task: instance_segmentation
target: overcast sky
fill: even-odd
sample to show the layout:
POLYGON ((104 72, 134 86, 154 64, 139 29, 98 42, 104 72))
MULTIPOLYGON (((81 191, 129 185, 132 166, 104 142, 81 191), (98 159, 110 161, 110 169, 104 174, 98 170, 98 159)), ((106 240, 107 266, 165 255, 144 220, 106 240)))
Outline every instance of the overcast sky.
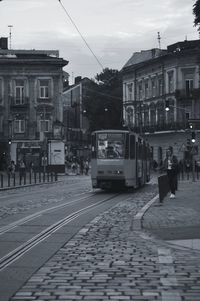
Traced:
POLYGON ((158 47, 157 32, 160 32, 161 38, 161 47, 165 48, 169 45, 178 41, 183 41, 187 36, 187 40, 198 39, 198 34, 196 29, 193 25, 194 16, 192 14, 192 7, 196 0, 94 0, 61 0, 62 5, 56 0, 3 0, 0 3, 0 36, 9 36, 9 29, 8 25, 13 25, 12 30, 12 49, 55 49, 60 51, 60 56, 69 61, 68 66, 64 68, 70 75, 70 81, 76 76, 93 78, 102 71, 101 67, 86 46, 65 12, 62 6, 63 5, 75 23, 104 68, 107 67, 120 70, 131 56, 133 52, 158 47))

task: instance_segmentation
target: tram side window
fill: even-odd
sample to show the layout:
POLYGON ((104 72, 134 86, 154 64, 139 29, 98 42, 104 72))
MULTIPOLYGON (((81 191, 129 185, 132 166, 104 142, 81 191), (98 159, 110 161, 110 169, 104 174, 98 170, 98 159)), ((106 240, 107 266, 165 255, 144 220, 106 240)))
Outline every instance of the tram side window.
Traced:
POLYGON ((91 154, 93 159, 96 158, 96 134, 95 134, 93 135, 92 136, 91 140, 92 150, 92 154, 91 154))
POLYGON ((129 136, 128 132, 125 136, 125 159, 128 159, 129 157, 129 136))
POLYGON ((135 159, 135 137, 136 136, 132 135, 130 137, 130 159, 135 159))
POLYGON ((138 142, 138 159, 143 159, 143 152, 142 141, 139 137, 138 142))

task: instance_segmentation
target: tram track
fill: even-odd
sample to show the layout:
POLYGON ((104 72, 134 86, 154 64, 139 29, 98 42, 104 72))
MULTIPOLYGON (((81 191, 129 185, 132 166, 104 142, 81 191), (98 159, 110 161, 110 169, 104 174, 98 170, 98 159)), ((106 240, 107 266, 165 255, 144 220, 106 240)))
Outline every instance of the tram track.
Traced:
MULTIPOLYGON (((119 193, 105 198, 104 199, 99 201, 94 204, 89 205, 82 208, 76 211, 61 219, 36 235, 30 239, 26 242, 19 246, 15 249, 5 255, 1 258, 0 259, 0 271, 1 271, 10 265, 21 257, 26 253, 49 237, 54 233, 71 222, 72 221, 84 214, 104 203, 115 198, 120 195, 119 193)), ((23 223, 27 222, 39 216, 39 213, 35 213, 38 214, 34 216, 34 215, 27 217, 27 221, 25 218, 23 222, 23 223)), ((65 204, 58 206, 54 206, 55 208, 60 209, 64 206, 66 206, 69 204, 65 204)), ((18 220, 18 224, 12 225, 10 223, 10 229, 14 227, 16 227, 20 224, 18 220)), ((49 210, 53 210, 53 208, 49 208, 41 211, 46 212, 49 210)), ((10 230, 7 229, 9 228, 5 229, 4 228, 4 233, 10 230)), ((94 196, 95 195, 91 196, 90 197, 90 198, 94 196)), ((84 197, 87 198, 88 200, 88 197, 84 197)), ((78 202, 78 200, 75 201, 78 202)))
MULTIPOLYGON (((12 230, 18 226, 20 226, 24 224, 41 216, 42 214, 57 210, 63 208, 64 208, 77 202, 87 199, 92 198, 97 193, 93 193, 89 196, 87 196, 80 198, 77 199, 67 203, 58 205, 45 209, 39 211, 26 217, 2 227, 0 227, 0 235, 1 235, 11 230, 12 230)), ((87 192, 86 194, 88 194, 87 192)))

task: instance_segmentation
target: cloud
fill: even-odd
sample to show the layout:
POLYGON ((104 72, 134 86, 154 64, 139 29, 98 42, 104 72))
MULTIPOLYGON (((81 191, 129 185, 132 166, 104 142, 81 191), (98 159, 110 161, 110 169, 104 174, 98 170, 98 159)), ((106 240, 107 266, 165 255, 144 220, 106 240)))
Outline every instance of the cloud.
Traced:
MULTIPOLYGON (((157 0, 102 0, 100 1, 88 0, 83 1, 77 0, 70 1, 66 0, 62 0, 62 2, 91 47, 95 54, 105 67, 120 69, 130 57, 133 52, 151 48, 158 47, 157 32, 159 31, 161 35, 161 44, 163 48, 179 40, 183 40, 187 34, 188 39, 193 39, 198 38, 197 32, 193 26, 192 5, 191 0, 167 0, 163 1, 157 0)), ((2 36, 8 35, 8 24, 14 25, 12 31, 12 43, 14 48, 39 49, 56 49, 60 50, 60 56, 69 61, 69 65, 64 70, 78 75, 93 77, 100 71, 100 67, 84 43, 57 0, 5 0, 0 3, 0 15, 2 36)))

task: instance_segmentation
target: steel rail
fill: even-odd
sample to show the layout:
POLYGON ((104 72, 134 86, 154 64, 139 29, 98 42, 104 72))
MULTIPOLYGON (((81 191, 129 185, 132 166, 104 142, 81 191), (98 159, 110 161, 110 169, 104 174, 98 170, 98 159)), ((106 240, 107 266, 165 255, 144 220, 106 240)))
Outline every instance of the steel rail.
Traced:
MULTIPOLYGON (((72 201, 64 204, 62 204, 45 209, 44 209, 33 214, 14 222, 2 227, 0 227, 0 235, 2 235, 7 232, 17 227, 18 226, 22 225, 28 222, 41 216, 41 215, 50 211, 58 210, 58 209, 66 207, 70 205, 79 201, 92 198, 96 193, 91 194, 93 195, 86 196, 72 201)), ((89 193, 85 193, 83 194, 87 194, 89 193)))
POLYGON ((118 196, 119 194, 113 196, 105 199, 104 199, 94 204, 85 207, 71 214, 50 226, 23 244, 7 254, 1 258, 0 259, 0 270, 2 270, 7 267, 18 259, 22 256, 27 252, 46 239, 61 228, 69 223, 86 212, 87 212, 100 205, 101 204, 118 196))

